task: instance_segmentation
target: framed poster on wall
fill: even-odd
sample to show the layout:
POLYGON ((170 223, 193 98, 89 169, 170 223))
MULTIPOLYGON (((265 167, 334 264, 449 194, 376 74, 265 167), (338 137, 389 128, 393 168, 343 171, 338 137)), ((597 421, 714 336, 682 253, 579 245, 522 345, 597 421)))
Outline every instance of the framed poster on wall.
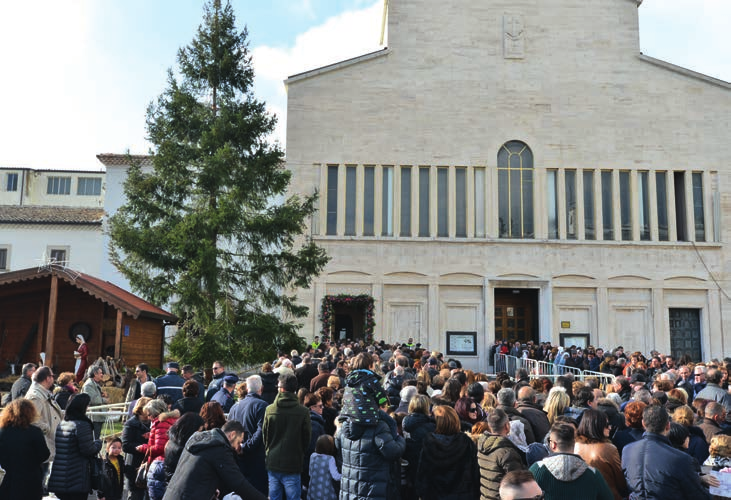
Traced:
POLYGON ((446 332, 447 346, 446 352, 449 355, 477 356, 477 346, 476 344, 477 332, 448 331, 446 332))
POLYGON ((578 348, 585 349, 589 344, 589 340, 590 336, 588 333, 584 334, 574 334, 562 333, 559 335, 560 339, 560 345, 566 347, 574 346, 578 348))

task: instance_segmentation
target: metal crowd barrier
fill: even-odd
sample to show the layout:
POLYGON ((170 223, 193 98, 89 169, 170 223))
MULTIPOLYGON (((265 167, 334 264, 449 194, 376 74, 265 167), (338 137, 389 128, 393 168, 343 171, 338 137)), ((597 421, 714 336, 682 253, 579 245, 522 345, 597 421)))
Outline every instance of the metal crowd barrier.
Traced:
POLYGON ((98 416, 103 415, 105 419, 103 424, 100 438, 103 440, 107 437, 114 435, 118 432, 115 427, 115 422, 124 422, 128 415, 128 405, 127 401, 122 403, 118 403, 94 406, 90 406, 87 410, 87 416, 91 419, 93 415, 98 416))
POLYGON ((529 374, 530 378, 546 377, 555 380, 557 377, 570 374, 577 380, 584 380, 588 377, 596 377, 599 381, 600 387, 605 387, 609 384, 614 383, 615 379, 615 375, 598 372, 590 371, 568 366, 558 366, 551 362, 520 358, 513 356, 496 353, 494 360, 495 372, 504 371, 513 379, 518 369, 525 369, 529 374))

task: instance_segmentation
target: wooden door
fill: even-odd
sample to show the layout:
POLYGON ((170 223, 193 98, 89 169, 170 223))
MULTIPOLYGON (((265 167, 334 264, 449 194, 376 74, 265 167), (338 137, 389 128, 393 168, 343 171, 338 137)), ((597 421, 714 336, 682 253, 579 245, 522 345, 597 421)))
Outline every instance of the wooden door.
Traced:
POLYGON ((523 343, 531 340, 535 341, 535 337, 537 333, 534 325, 535 313, 535 294, 527 293, 513 293, 509 289, 508 293, 500 293, 496 290, 495 297, 495 308, 494 312, 495 316, 495 338, 500 340, 504 339, 512 342, 519 341, 523 343))

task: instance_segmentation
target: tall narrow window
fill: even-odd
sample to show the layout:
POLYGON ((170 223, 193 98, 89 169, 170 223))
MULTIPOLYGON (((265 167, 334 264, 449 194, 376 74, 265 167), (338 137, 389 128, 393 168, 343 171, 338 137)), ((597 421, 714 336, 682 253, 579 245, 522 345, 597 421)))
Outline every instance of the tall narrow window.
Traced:
POLYGON ((449 200, 448 193, 448 168, 444 167, 437 169, 437 235, 441 237, 445 237, 449 236, 448 227, 448 204, 449 200))
POLYGON ((364 166, 364 197, 363 220, 363 236, 374 236, 374 217, 375 171, 375 166, 364 166))
POLYGON ((547 202, 548 224, 548 239, 559 239, 558 220, 557 174, 557 170, 547 170, 547 202))
POLYGON ((18 179, 18 173, 7 173, 6 180, 6 191, 10 192, 14 192, 17 191, 18 179))
POLYGON ((659 241, 669 241, 668 220, 667 189, 667 177, 666 172, 656 172, 656 183, 657 205, 658 235, 659 241))
POLYGON ((406 166, 402 166, 400 170, 401 174, 401 193, 400 198, 401 202, 400 221, 400 236, 411 236, 411 167, 406 166))
POLYGON ((486 207, 485 190, 485 168, 474 168, 474 189, 475 211, 475 237, 482 238, 486 237, 486 230, 485 211, 486 207))
POLYGON ((675 203, 676 229, 678 241, 688 241, 688 230, 686 208, 685 183, 685 176, 684 172, 673 172, 674 181, 675 203))
POLYGON ((594 172, 590 170, 585 170, 583 173, 583 190, 584 212, 584 224, 585 240, 592 240, 596 239, 595 221, 594 212, 594 172))
POLYGON ((0 247, 0 271, 7 271, 8 269, 8 248, 6 247, 0 247))
POLYGON ((603 235, 603 240, 614 240, 613 195, 612 171, 601 171, 601 178, 602 200, 602 213, 603 235))
POLYGON ((650 240, 651 236, 650 231, 649 188, 648 184, 649 174, 647 171, 638 172, 637 180, 639 185, 638 190, 639 199, 638 208, 639 213, 638 217, 641 240, 650 240))
POLYGON ((455 168, 455 186, 456 190, 455 203, 456 225, 456 237, 467 237, 467 223, 466 218, 467 204, 466 181, 466 168, 455 168))
POLYGON ((621 230, 621 240, 632 240, 631 202, 630 172, 626 171, 621 171, 619 174, 620 216, 621 230))
POLYGON ((393 166, 384 166, 382 173, 382 227, 381 236, 393 236, 393 166))
POLYGON ((704 206, 703 197, 703 180, 702 173, 698 172, 693 172, 692 177, 693 202, 695 235, 695 241, 701 242, 706 241, 705 234, 704 206))
POLYGON ((430 212, 429 208, 430 194, 430 167, 419 167, 419 237, 428 237, 430 229, 430 212))
POLYGON ((337 235, 337 215, 338 193, 338 173, 339 167, 336 165, 328 165, 327 190, 327 214, 326 235, 337 235))
POLYGON ((567 239, 577 239, 578 229, 577 197, 576 188, 576 170, 565 170, 565 191, 566 213, 566 233, 567 239))
POLYGON ((498 181, 499 233, 501 238, 534 238, 533 212, 533 157, 530 148, 521 141, 511 141, 504 144, 498 152, 498 181))
POLYGON ((345 193, 346 197, 345 202, 345 235, 355 236, 356 202, 356 166, 346 166, 346 180, 345 193))

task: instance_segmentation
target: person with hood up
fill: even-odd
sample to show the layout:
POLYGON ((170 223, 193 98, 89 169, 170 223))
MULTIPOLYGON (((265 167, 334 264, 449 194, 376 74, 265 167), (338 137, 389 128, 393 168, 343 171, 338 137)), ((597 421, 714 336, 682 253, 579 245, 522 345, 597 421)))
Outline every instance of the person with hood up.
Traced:
POLYGON ((436 431, 425 436, 416 478, 416 486, 417 492, 422 500, 467 500, 480 498, 480 480, 476 445, 468 435, 462 432, 459 417, 456 411, 448 406, 443 405, 435 408, 433 412, 436 423, 436 431))
POLYGON ((358 422, 355 417, 339 417, 342 424, 340 431, 336 437, 336 448, 342 459, 342 471, 340 500, 362 500, 366 499, 391 500, 399 498, 398 482, 400 478, 399 461, 405 450, 405 441, 398 433, 397 422, 381 410, 376 413, 376 423, 363 424, 358 422))
POLYGON ((367 353, 359 353, 351 363, 351 371, 346 379, 346 386, 343 397, 343 404, 341 412, 341 416, 352 418, 354 422, 368 426, 376 426, 379 419, 379 411, 382 406, 388 404, 388 399, 385 391, 380 383, 380 378, 373 370, 373 358, 367 353))
POLYGON ((482 499, 489 500, 498 500, 500 483, 502 479, 509 471, 522 470, 526 468, 521 456, 521 452, 507 436, 511 429, 510 420, 507 414, 501 409, 495 409, 489 412, 487 420, 490 432, 482 435, 478 440, 477 447, 478 453, 477 458, 480 471, 480 494, 482 499))
POLYGON ((215 498, 218 489, 222 494, 232 492, 248 500, 266 500, 266 496, 261 493, 248 482, 237 466, 235 459, 235 450, 239 448, 244 438, 244 428, 238 421, 232 420, 227 422, 222 428, 196 432, 188 440, 182 453, 163 500, 194 500, 215 498))
POLYGON ((566 423, 556 423, 551 428, 548 442, 551 453, 548 457, 533 464, 530 469, 538 484, 544 492, 546 500, 559 500, 580 498, 584 500, 613 500, 613 495, 605 480, 599 471, 591 467, 579 456, 574 454, 575 442, 575 429, 573 425, 566 423))

